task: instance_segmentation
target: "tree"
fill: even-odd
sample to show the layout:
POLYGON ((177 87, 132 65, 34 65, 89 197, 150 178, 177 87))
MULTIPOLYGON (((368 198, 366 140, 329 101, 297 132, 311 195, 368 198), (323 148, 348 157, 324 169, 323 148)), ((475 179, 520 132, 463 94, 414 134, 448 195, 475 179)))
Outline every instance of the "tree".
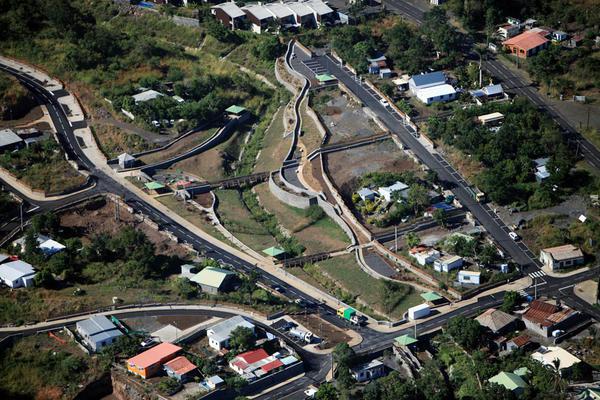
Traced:
POLYGON ((276 59, 280 55, 282 47, 277 36, 270 35, 263 36, 258 42, 252 49, 254 56, 264 61, 271 61, 276 59))
POLYGON ((408 202, 414 210, 416 216, 419 212, 421 210, 429 204, 429 195, 428 191, 424 186, 417 184, 411 186, 408 192, 408 199, 407 197, 408 202))
POLYGON ((493 263, 498 259, 499 255, 497 250, 495 246, 491 244, 484 244, 479 252, 478 257, 480 261, 484 265, 489 265, 493 263))
POLYGON ((440 226, 444 227, 446 226, 447 218, 446 212, 442 209, 436 208, 433 212, 432 214, 433 218, 440 226))
POLYGON ((445 381, 436 362, 428 362, 420 372, 420 377, 416 381, 416 387, 419 388, 422 393, 423 398, 430 400, 444 400, 452 398, 452 394, 445 381))
POLYGON ((175 290, 180 297, 184 299, 190 299, 195 297, 198 295, 198 291, 196 287, 186 278, 177 278, 174 283, 175 290))
POLYGON ((333 352, 333 359, 336 364, 340 365, 342 364, 348 367, 350 366, 355 356, 355 352, 345 341, 336 345, 333 352))
POLYGON ((405 241, 408 247, 411 248, 416 246, 420 244, 421 240, 417 234, 413 232, 410 232, 405 235, 405 241))
POLYGON ((520 302, 521 301, 521 297, 519 293, 514 291, 507 291, 504 296, 503 303, 500 309, 505 312, 507 313, 511 313, 517 306, 520 302))
POLYGON ((463 316, 458 316, 453 318, 448 322, 447 329, 447 333, 459 344, 466 349, 476 349, 481 343, 481 332, 482 334, 481 326, 477 321, 463 316))
POLYGON ((34 277, 34 285, 37 287, 51 288, 54 284, 55 282, 54 278, 52 274, 49 270, 44 268, 37 272, 35 276, 34 277))
POLYGON ((254 334, 251 329, 247 327, 240 326, 237 327, 231 332, 229 341, 230 347, 241 353, 242 352, 250 350, 251 348, 255 346, 255 338, 254 334))
POLYGON ((338 397, 338 392, 334 386, 332 384, 328 383, 323 383, 319 388, 316 394, 315 393, 315 398, 318 400, 338 400, 339 396, 338 397))

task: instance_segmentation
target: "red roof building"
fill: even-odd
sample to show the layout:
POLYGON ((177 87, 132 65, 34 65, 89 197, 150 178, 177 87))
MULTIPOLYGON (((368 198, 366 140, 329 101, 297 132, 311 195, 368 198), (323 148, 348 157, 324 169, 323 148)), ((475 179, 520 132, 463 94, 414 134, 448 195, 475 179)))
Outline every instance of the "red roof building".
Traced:
POLYGON ((548 47, 550 41, 541 34, 534 31, 526 31, 503 42, 503 46, 511 53, 520 58, 526 58, 535 55, 540 51, 548 47))
POLYGON ((284 365, 279 359, 276 359, 262 366, 261 368, 263 372, 268 373, 271 371, 284 365))
POLYGON ((140 376, 145 379, 154 376, 160 369, 161 365, 174 358, 181 349, 180 347, 169 343, 162 343, 154 347, 127 360, 127 367, 129 371, 140 376))
POLYGON ((284 363, 274 355, 270 355, 263 349, 259 349, 251 351, 239 355, 229 362, 229 366, 236 372, 248 380, 256 379, 270 373, 277 368, 284 366, 284 363))
POLYGON ((523 314, 523 320, 527 328, 528 329, 545 337, 549 337, 552 332, 567 324, 570 319, 578 314, 578 312, 568 307, 559 308, 558 306, 538 300, 534 300, 530 305, 529 309, 523 314))

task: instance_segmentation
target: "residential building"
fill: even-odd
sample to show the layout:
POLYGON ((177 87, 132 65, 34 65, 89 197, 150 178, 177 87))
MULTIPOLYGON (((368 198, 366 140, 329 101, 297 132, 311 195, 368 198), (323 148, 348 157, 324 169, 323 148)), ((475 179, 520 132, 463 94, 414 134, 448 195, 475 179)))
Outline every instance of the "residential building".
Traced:
POLYGON ((504 39, 508 39, 520 33, 520 27, 519 25, 515 25, 508 23, 501 25, 497 30, 497 35, 504 39))
POLYGON ((424 89, 430 87, 446 84, 446 78, 445 74, 441 71, 435 71, 437 72, 426 73, 418 75, 414 75, 410 78, 409 83, 409 88, 413 95, 416 95, 418 90, 424 89))
POLYGON ((392 81, 397 87, 400 91, 405 91, 409 89, 409 85, 410 77, 409 75, 403 74, 401 77, 397 78, 392 81))
POLYGON ((393 184, 393 185, 385 187, 380 187, 378 190, 379 195, 383 197, 387 202, 391 202, 394 193, 398 193, 401 196, 406 195, 410 186, 398 181, 393 184))
POLYGON ((168 376, 174 378, 178 381, 184 383, 190 380, 197 371, 197 367, 192 363, 184 356, 179 356, 164 364, 163 367, 168 376))
POLYGON ((76 323, 76 330, 86 345, 96 353, 106 346, 114 343, 117 339, 124 334, 104 315, 95 315, 87 319, 76 323))
POLYGON ((390 68, 383 68, 379 70, 379 77, 382 79, 391 78, 393 74, 390 68))
POLYGON ((494 383, 502 386, 508 390, 512 391, 517 397, 523 394, 528 385, 522 378, 522 377, 514 373, 502 371, 488 380, 490 383, 494 383))
POLYGON ((454 100, 458 98, 458 94, 454 87, 448 84, 442 84, 417 90, 416 97, 423 103, 428 105, 437 102, 445 102, 454 100))
POLYGON ((426 248, 419 250, 414 248, 410 250, 410 255, 415 258, 418 264, 424 266, 429 264, 433 264, 433 263, 442 256, 438 250, 426 248))
POLYGON ((433 5, 438 6, 443 4, 447 1, 445 0, 430 0, 430 4, 433 5))
POLYGON ((387 69, 387 58, 383 55, 378 57, 372 58, 368 58, 367 61, 369 63, 368 72, 371 74, 379 74, 381 69, 387 69))
POLYGON ((447 255, 443 257, 434 261, 434 270, 440 272, 445 272, 447 273, 454 269, 460 268, 463 265, 464 261, 462 257, 455 255, 447 255))
POLYGON ((357 191, 357 193, 363 202, 364 201, 368 200, 370 201, 374 201, 377 193, 374 191, 368 188, 361 188, 361 189, 357 191))
POLYGON ((469 92, 477 104, 480 106, 488 102, 501 101, 508 100, 509 98, 508 94, 505 93, 501 84, 491 84, 480 89, 472 90, 469 92))
POLYGON ((561 269, 583 264, 584 262, 584 254, 579 248, 570 244, 542 249, 540 252, 540 260, 544 265, 546 267, 552 271, 556 271, 561 269))
POLYGON ((204 293, 217 294, 221 292, 226 292, 234 289, 235 284, 237 280, 237 275, 231 271, 214 267, 206 267, 191 278, 190 281, 199 285, 204 293))
POLYGON ((242 7, 242 11, 246 14, 246 18, 251 24, 251 28, 252 32, 260 34, 262 32, 275 22, 274 15, 265 7, 259 3, 257 4, 248 4, 242 7))
POLYGON ((223 25, 232 30, 242 27, 246 17, 246 13, 232 1, 224 3, 211 7, 211 12, 223 25))
POLYGON ((267 3, 263 5, 273 16, 280 26, 287 27, 295 26, 297 25, 293 11, 283 3, 273 2, 275 3, 267 3))
POLYGON ((512 25, 519 26, 521 25, 521 21, 517 18, 511 17, 507 17, 507 23, 511 24, 512 25))
POLYGON ((20 260, 9 262, 0 265, 0 281, 11 288, 30 287, 34 285, 34 278, 36 274, 35 270, 32 265, 20 260))
POLYGON ((520 58, 526 58, 536 54, 549 46, 550 41, 541 34, 532 29, 509 39, 503 42, 503 46, 511 53, 520 58))
POLYGON ((0 264, 11 261, 11 257, 9 255, 0 253, 0 264))
POLYGON ((155 375, 160 371, 163 364, 175 358, 182 349, 178 346, 168 343, 160 343, 160 344, 127 360, 127 369, 131 372, 145 379, 149 378, 155 375))
POLYGON ((558 360, 560 373, 563 374, 565 370, 569 370, 574 365, 582 361, 563 348, 555 346, 541 346, 537 351, 531 354, 531 358, 541 363, 545 366, 552 368, 555 368, 555 360, 558 360))
POLYGON ((286 5, 292 12, 295 18, 297 25, 304 28, 313 28, 317 27, 317 22, 314 16, 313 11, 302 2, 292 2, 290 3, 286 3, 286 5))
POLYGON ((195 272, 196 268, 196 266, 191 264, 185 264, 180 266, 181 270, 180 277, 191 279, 195 274, 196 276, 197 272, 195 272))
POLYGON ((488 329, 495 334, 503 334, 514 330, 518 328, 518 318, 495 308, 490 308, 474 319, 480 324, 480 325, 488 329))
POLYGON ((21 137, 16 134, 13 130, 9 129, 0 129, 0 152, 11 151, 18 150, 25 147, 25 143, 21 137))
POLYGON ((307 0, 302 3, 312 10, 313 14, 318 26, 331 24, 335 21, 336 13, 326 3, 320 0, 307 0))
POLYGON ((532 345, 531 337, 526 334, 522 334, 506 342, 506 350, 508 351, 512 351, 520 349, 527 348, 531 343, 532 345))
POLYGON ((208 377, 205 381, 207 386, 212 390, 214 390, 222 386, 225 382, 221 377, 217 375, 212 375, 214 376, 208 377))
POLYGON ((549 160, 549 158, 539 158, 534 160, 535 167, 535 171, 534 174, 537 182, 540 183, 551 176, 547 169, 547 164, 549 160))
POLYGON ((209 346, 218 351, 228 347, 229 340, 231 332, 236 328, 241 326, 249 328, 254 332, 256 327, 241 316, 236 316, 219 323, 206 330, 209 341, 209 346))
POLYGON ((499 112, 495 112, 493 113, 482 115, 477 117, 477 120, 483 125, 494 125, 499 123, 504 120, 504 115, 499 112))
POLYGON ((570 308, 565 306, 561 308, 555 305, 539 300, 534 300, 522 317, 527 329, 544 337, 550 337, 554 331, 566 327, 572 323, 579 314, 579 312, 570 308))
POLYGON ((461 284, 472 285, 478 285, 480 284, 480 280, 481 272, 477 271, 460 270, 457 275, 458 281, 461 284))
POLYGON ((248 381, 250 381, 264 376, 276 369, 284 366, 283 362, 274 355, 270 355, 262 348, 240 354, 231 360, 229 364, 230 368, 248 381))
POLYGON ((537 24, 539 22, 535 19, 529 18, 525 20, 524 25, 526 29, 530 29, 534 28, 537 24))
POLYGON ((123 153, 118 156, 118 164, 121 169, 125 169, 134 167, 136 162, 136 158, 131 155, 127 153, 123 153))
POLYGON ((361 364, 357 366, 350 369, 351 374, 358 383, 360 383, 368 381, 382 377, 386 374, 386 369, 384 364, 379 360, 375 359, 367 363, 361 364))
POLYGON ((49 256, 53 255, 66 249, 66 246, 52 239, 48 238, 48 239, 41 242, 38 247, 44 255, 49 256))
POLYGON ((585 38, 586 37, 582 34, 578 34, 573 36, 569 39, 568 46, 568 47, 573 48, 579 47, 585 38))
POLYGON ((568 34, 566 32, 560 31, 554 31, 551 36, 553 42, 561 42, 567 39, 568 38, 568 34))
POLYGON ((149 101, 163 96, 165 95, 157 91, 150 89, 151 90, 146 90, 137 94, 132 96, 136 104, 149 101))

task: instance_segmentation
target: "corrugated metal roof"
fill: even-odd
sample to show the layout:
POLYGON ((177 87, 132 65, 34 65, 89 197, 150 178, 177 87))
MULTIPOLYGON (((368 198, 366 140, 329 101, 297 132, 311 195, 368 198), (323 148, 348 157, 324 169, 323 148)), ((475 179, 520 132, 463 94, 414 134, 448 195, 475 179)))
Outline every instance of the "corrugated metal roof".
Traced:
POLYGON ((227 2, 215 6, 211 8, 218 8, 222 10, 233 19, 233 18, 237 18, 245 16, 245 13, 233 2, 227 2))
POLYGON ((18 279, 33 275, 36 273, 32 265, 20 260, 16 260, 18 261, 14 261, 0 265, 0 279, 5 280, 14 281, 18 279))
POLYGON ((438 83, 441 84, 445 83, 446 78, 444 73, 441 71, 435 71, 437 72, 426 73, 428 74, 414 75, 411 78, 411 79, 416 87, 430 85, 438 83))
POLYGON ((11 145, 22 142, 23 141, 15 132, 10 129, 3 129, 1 130, 0 131, 0 147, 2 147, 11 145))
POLYGON ((207 267, 202 270, 193 276, 190 280, 198 284, 209 286, 216 288, 220 288, 224 281, 228 276, 235 275, 235 273, 231 271, 219 268, 213 267, 207 267))

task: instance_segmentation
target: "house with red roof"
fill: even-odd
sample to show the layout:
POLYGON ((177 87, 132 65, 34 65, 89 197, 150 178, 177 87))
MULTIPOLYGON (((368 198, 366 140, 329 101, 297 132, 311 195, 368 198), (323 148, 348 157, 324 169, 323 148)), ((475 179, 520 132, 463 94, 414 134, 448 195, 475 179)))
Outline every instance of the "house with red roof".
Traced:
POLYGON ((532 30, 529 30, 506 40, 503 43, 504 48, 514 55, 520 58, 526 58, 536 54, 549 46, 550 41, 540 32, 532 30))
POLYGON ((145 379, 149 378, 157 374, 161 370, 161 366, 167 362, 175 358, 178 353, 182 350, 181 347, 168 343, 162 343, 154 347, 127 360, 127 369, 131 372, 145 379))
POLYGON ((276 355, 270 355, 263 349, 257 349, 240 354, 231 360, 229 364, 230 368, 249 381, 262 377, 285 365, 276 355))
POLYGON ((570 324, 579 313, 575 310, 568 307, 562 307, 539 300, 534 300, 528 309, 523 315, 523 320, 527 329, 544 337, 549 337, 554 331, 565 327, 570 324))
POLYGON ((187 382, 196 371, 197 367, 192 363, 184 356, 179 356, 164 364, 163 367, 168 376, 176 379, 181 382, 187 382))

